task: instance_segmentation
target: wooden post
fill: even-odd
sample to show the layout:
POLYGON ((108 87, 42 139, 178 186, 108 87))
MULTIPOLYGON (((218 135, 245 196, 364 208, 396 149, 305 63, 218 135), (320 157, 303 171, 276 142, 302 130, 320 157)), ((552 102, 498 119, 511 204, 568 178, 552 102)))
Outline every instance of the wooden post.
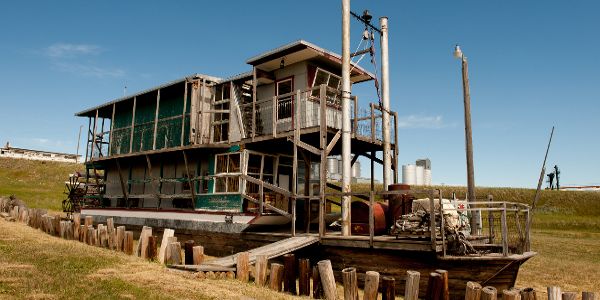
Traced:
POLYGON ((166 251, 165 264, 170 265, 176 265, 181 264, 181 244, 178 242, 172 242, 167 245, 166 251))
POLYGON ((395 279, 392 277, 388 276, 384 276, 382 279, 382 300, 394 300, 395 298, 395 279))
POLYGON ((172 229, 165 228, 163 232, 163 237, 161 243, 159 254, 159 262, 163 264, 165 260, 166 248, 168 244, 168 238, 174 236, 174 230, 172 229))
POLYGON ((344 300, 354 300, 358 298, 357 292, 358 290, 357 283, 357 279, 356 268, 350 267, 342 270, 343 283, 344 291, 344 300))
POLYGON ((87 216, 85 217, 85 221, 84 225, 86 226, 87 229, 90 225, 93 225, 93 216, 87 216))
POLYGON ((490 286, 486 286, 482 289, 481 294, 481 300, 496 300, 497 298, 497 291, 495 287, 490 286))
POLYGON ((416 271, 409 270, 407 271, 406 280, 404 298, 406 300, 418 300, 419 293, 419 289, 420 273, 416 271))
POLYGON ((480 300, 481 296, 481 291, 482 287, 479 283, 470 281, 466 283, 465 300, 480 300))
MULTIPOLYGON (((444 300, 448 300, 450 299, 449 295, 448 276, 448 271, 439 269, 435 271, 442 276, 442 299, 444 300)), ((440 204, 442 203, 442 199, 440 199, 440 204)))
POLYGON ((132 255, 133 255, 133 231, 125 231, 124 236, 124 240, 123 245, 125 254, 132 255))
POLYGON ((284 273, 284 266, 280 264, 276 263, 272 263, 271 265, 270 280, 270 287, 271 289, 279 292, 282 291, 282 285, 284 273))
POLYGON ((255 282, 259 287, 263 287, 266 283, 267 273, 268 261, 268 257, 265 255, 257 255, 255 265, 255 282))
POLYGON ((319 269, 317 266, 313 266, 312 271, 313 290, 313 294, 312 295, 314 299, 321 299, 323 296, 323 291, 320 277, 319 273, 319 269))
POLYGON ((87 227, 86 244, 90 245, 94 245, 94 229, 91 225, 87 227))
POLYGON ((308 259, 300 259, 299 262, 299 295, 302 296, 310 296, 310 277, 311 273, 310 260, 308 259))
POLYGON ((432 272, 434 273, 430 273, 425 299, 428 300, 442 300, 443 298, 443 279, 442 275, 436 272, 432 272))
POLYGON ((193 240, 189 240, 184 243, 184 258, 185 256, 184 264, 189 265, 195 264, 194 263, 193 248, 195 244, 195 241, 193 240))
MULTIPOLYGON (((380 274, 378 272, 372 271, 367 271, 366 274, 364 288, 364 294, 363 299, 366 300, 377 300, 380 274)), ((358 293, 357 296, 358 298, 358 293)))
POLYGON ((100 240, 100 246, 106 248, 108 247, 108 227, 104 225, 103 225, 99 232, 100 240))
POLYGON ((296 294, 296 264, 295 255, 290 253, 283 255, 285 272, 284 277, 284 291, 290 293, 294 295, 296 294))
POLYGON ((506 207, 506 203, 503 203, 503 209, 501 213, 501 220, 502 240, 502 246, 503 256, 508 256, 508 235, 507 222, 506 207))
POLYGON ((578 293, 576 292, 563 292, 562 295, 562 300, 576 300, 577 298, 578 293))
POLYGON ((600 300, 600 293, 595 292, 591 292, 585 291, 583 292, 582 293, 582 300, 600 300))
POLYGON ((139 256, 142 258, 146 258, 148 245, 148 237, 152 235, 152 228, 150 227, 144 226, 140 235, 140 237, 138 241, 137 254, 139 256))
MULTIPOLYGON (((319 273, 324 294, 326 300, 335 300, 337 296, 336 285, 331 263, 331 260, 323 260, 316 263, 319 269, 319 273)), ((326 101, 323 98, 322 101, 326 101)))
POLYGON ((236 276, 240 281, 244 282, 248 282, 249 278, 249 252, 241 252, 237 254, 236 263, 236 276))
POLYGON ((148 244, 146 258, 151 261, 155 260, 157 256, 157 243, 158 237, 156 236, 149 236, 148 239, 148 244))
POLYGON ((521 290, 521 299, 524 300, 537 300, 535 290, 532 288, 526 288, 521 290))
POLYGON ((85 243, 87 239, 87 230, 85 226, 86 225, 80 225, 79 228, 79 241, 85 243))
POLYGON ((549 286, 551 287, 547 287, 548 296, 548 300, 562 300, 562 292, 560 287, 554 286, 549 286))
POLYGON ((92 245, 97 246, 97 247, 100 246, 100 242, 99 231, 98 229, 93 229, 92 238, 92 245))
POLYGON ((125 230, 125 226, 118 226, 116 232, 116 243, 117 251, 123 251, 124 249, 123 245, 124 247, 125 230))
POLYGON ((193 264, 195 265, 201 265, 204 259, 204 250, 203 246, 195 246, 192 248, 193 256, 193 264))
POLYGON ((511 289, 509 290, 503 290, 502 295, 502 300, 519 300, 521 299, 520 292, 519 290, 511 289))

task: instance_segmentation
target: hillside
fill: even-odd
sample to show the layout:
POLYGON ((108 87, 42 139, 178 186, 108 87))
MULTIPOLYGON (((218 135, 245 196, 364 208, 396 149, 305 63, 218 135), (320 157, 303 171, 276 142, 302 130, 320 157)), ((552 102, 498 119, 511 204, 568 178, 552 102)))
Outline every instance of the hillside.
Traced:
POLYGON ((63 193, 65 187, 64 182, 68 179, 68 175, 78 170, 83 170, 83 166, 79 164, 25 160, 20 159, 0 158, 0 196, 5 196, 13 194, 26 203, 29 207, 38 208, 44 208, 56 211, 62 211, 61 202, 65 197, 63 193))
MULTIPOLYGON (((0 162, 0 197, 13 194, 26 202, 28 206, 36 208, 44 208, 57 211, 61 211, 61 201, 65 198, 64 191, 64 183, 70 173, 83 169, 83 165, 64 163, 32 161, 2 158, 0 162)), ((600 231, 600 220, 594 217, 600 215, 600 192, 578 191, 557 191, 543 190, 536 212, 535 222, 534 226, 538 228, 559 229, 567 228, 588 231, 600 231)), ((531 204, 535 194, 535 189, 511 188, 477 187, 476 194, 480 197, 490 194, 497 200, 526 203, 531 204)), ((466 187, 444 186, 435 186, 431 188, 440 188, 445 197, 450 197, 453 191, 460 198, 464 198, 466 187)), ((354 184, 353 189, 357 191, 368 191, 369 184, 354 184)), ((381 185, 376 188, 380 189, 381 185)))

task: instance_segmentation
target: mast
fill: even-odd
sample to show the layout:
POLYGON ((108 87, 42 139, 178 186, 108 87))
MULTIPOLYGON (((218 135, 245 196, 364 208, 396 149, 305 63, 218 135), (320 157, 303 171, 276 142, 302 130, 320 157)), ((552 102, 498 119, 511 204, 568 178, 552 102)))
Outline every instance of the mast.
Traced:
MULTIPOLYGON (((351 139, 350 104, 351 98, 350 69, 350 0, 342 0, 342 91, 341 89, 342 112, 342 193, 351 193, 351 139)), ((342 235, 346 236, 350 235, 350 207, 351 197, 345 194, 342 198, 342 235)))

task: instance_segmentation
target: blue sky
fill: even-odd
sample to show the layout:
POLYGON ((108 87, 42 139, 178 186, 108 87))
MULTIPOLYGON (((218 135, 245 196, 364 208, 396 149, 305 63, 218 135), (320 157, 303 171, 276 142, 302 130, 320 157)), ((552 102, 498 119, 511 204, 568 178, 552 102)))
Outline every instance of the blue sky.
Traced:
MULTIPOLYGON (((452 57, 452 47, 458 42, 469 59, 476 185, 535 187, 550 128, 556 126, 555 137, 549 157, 548 167, 559 164, 563 184, 600 184, 600 143, 598 137, 600 126, 600 37, 600 4, 596 1, 355 1, 351 10, 358 12, 368 8, 375 17, 388 15, 390 27, 390 69, 392 109, 400 114, 400 164, 407 164, 422 156, 432 159, 433 182, 460 185, 466 182, 460 62, 452 57)), ((295 40, 304 39, 336 52, 341 50, 341 1, 168 1, 15 1, 4 3, 0 12, 0 142, 10 141, 15 146, 59 151, 76 152, 78 127, 86 121, 72 116, 75 112, 122 96, 125 84, 131 93, 197 72, 224 77, 251 70, 244 62, 247 58, 295 40)), ((369 82, 354 88, 364 105, 376 95, 369 82)), ((352 22, 352 49, 359 42, 362 26, 352 22)), ((364 163, 363 176, 368 172, 364 163)))

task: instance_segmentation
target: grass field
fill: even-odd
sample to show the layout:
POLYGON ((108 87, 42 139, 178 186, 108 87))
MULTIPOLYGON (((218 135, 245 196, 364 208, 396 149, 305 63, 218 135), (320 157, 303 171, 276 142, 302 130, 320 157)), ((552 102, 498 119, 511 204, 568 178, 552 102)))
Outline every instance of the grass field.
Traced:
MULTIPOLYGON (((96 294, 100 298, 234 298, 244 295, 258 299, 282 299, 291 297, 257 288, 251 284, 235 284, 225 281, 199 281, 177 275, 155 264, 105 250, 47 236, 24 225, 0 221, 0 298, 7 295, 15 295, 19 298, 42 298, 46 296, 61 298, 89 297, 96 294)), ((565 290, 579 291, 586 290, 600 290, 600 193, 575 191, 543 191, 535 214, 532 236, 532 249, 540 254, 523 265, 517 281, 519 287, 531 286, 543 293, 548 285, 560 285, 565 290)), ((14 194, 29 206, 59 211, 63 196, 64 183, 69 173, 82 169, 82 165, 6 159, 0 159, 0 196, 14 194)), ((536 190, 512 188, 477 188, 477 196, 492 194, 496 200, 531 203, 536 190)), ((456 192, 458 197, 464 197, 465 187, 435 187, 443 189, 444 196, 456 192)), ((354 190, 367 190, 369 185, 354 185, 354 190)))

